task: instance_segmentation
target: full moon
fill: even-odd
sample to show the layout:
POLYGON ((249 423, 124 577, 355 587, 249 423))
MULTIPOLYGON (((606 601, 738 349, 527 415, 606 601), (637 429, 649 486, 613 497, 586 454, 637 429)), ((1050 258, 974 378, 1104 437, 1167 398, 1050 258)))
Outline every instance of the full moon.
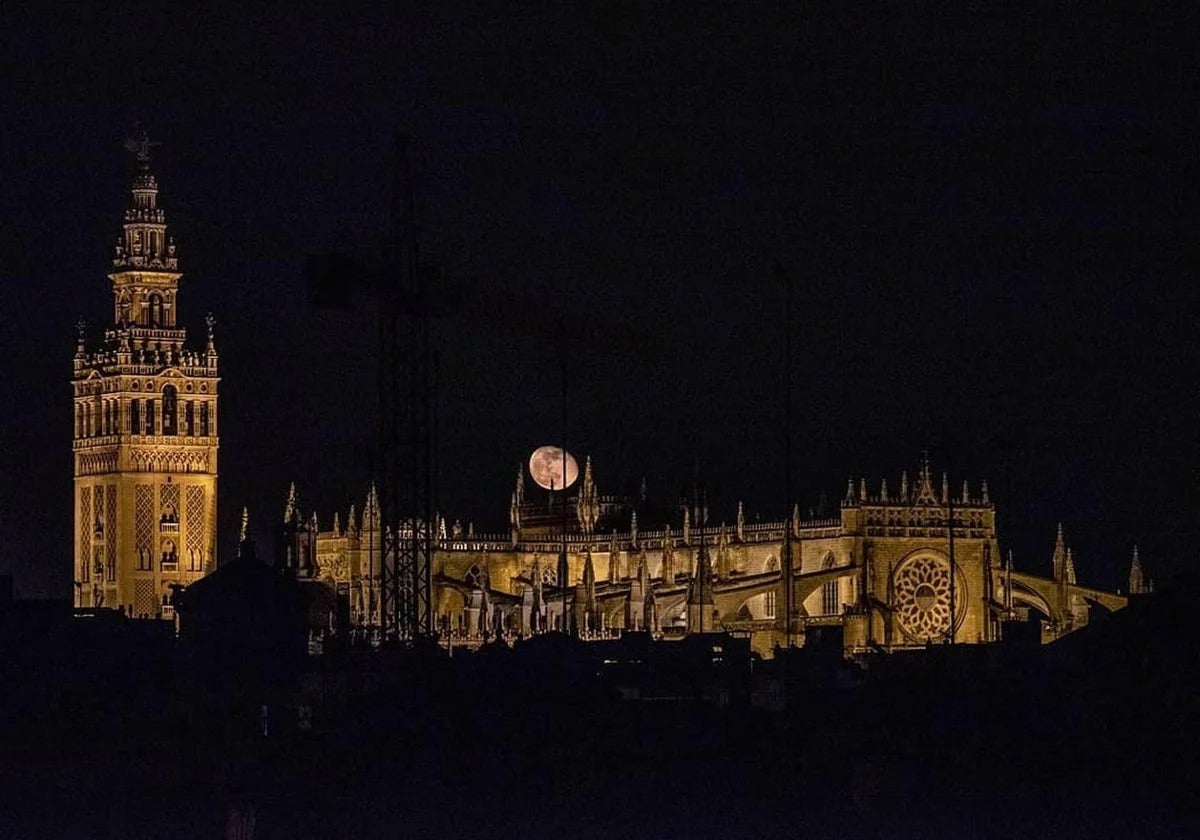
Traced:
POLYGON ((536 449, 529 459, 529 471, 535 482, 544 489, 561 490, 571 486, 578 477, 578 466, 574 457, 560 447, 547 445, 536 449), (565 486, 564 483, 564 453, 565 455, 565 486))

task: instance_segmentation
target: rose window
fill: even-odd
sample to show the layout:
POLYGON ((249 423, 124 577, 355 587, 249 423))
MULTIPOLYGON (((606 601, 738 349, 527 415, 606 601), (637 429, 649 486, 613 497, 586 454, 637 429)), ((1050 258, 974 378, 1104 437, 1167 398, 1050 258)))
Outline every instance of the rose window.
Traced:
MULTIPOLYGON (((893 605, 900 627, 908 636, 917 641, 935 640, 944 637, 950 630, 951 613, 950 602, 950 565, 940 558, 925 555, 912 558, 906 561, 895 570, 893 578, 894 595, 893 605)), ((965 604, 965 589, 960 578, 955 596, 960 608, 965 604)))

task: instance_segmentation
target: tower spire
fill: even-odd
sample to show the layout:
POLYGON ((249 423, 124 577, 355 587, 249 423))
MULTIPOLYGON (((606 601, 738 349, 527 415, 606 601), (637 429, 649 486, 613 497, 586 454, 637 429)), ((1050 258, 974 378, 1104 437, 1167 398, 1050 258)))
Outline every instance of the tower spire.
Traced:
POLYGON ((1054 580, 1060 580, 1063 573, 1066 561, 1066 554, 1065 541, 1062 522, 1058 523, 1057 535, 1052 557, 1052 571, 1054 580))
POLYGON ((1129 575, 1129 595, 1138 595, 1146 593, 1146 584, 1142 567, 1139 556, 1138 546, 1134 544, 1129 575))
POLYGON ((290 484, 285 506, 283 521, 290 524, 298 515, 297 508, 297 494, 295 484, 293 480, 290 484))

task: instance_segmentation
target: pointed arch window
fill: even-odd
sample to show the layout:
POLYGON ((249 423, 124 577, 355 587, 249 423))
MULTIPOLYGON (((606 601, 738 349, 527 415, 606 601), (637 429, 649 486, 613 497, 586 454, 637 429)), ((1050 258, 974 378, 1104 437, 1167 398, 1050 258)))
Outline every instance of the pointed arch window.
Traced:
POLYGON ((207 402, 201 402, 199 411, 200 417, 199 421, 200 427, 200 436, 205 437, 209 436, 209 410, 207 402))
POLYGON ((195 433, 195 421, 194 402, 191 400, 186 400, 184 404, 184 434, 187 436, 193 436, 195 433))
POLYGON ((177 391, 174 385, 168 385, 163 388, 162 411, 162 435, 177 435, 177 391))
MULTIPOLYGON (((827 615, 834 615, 839 613, 839 602, 838 583, 835 579, 822 585, 822 614, 827 615)), ((827 570, 835 567, 834 555, 830 554, 826 556, 822 567, 827 570)))
POLYGON ((130 405, 130 430, 131 434, 141 434, 141 416, 140 405, 141 401, 138 399, 132 399, 130 405))
POLYGON ((144 425, 146 434, 151 435, 155 434, 155 402, 152 398, 145 401, 145 408, 144 425))

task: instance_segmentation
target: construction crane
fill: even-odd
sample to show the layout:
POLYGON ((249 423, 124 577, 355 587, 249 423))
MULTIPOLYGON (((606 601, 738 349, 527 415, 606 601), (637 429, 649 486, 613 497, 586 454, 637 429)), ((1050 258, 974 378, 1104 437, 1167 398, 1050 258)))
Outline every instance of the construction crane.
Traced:
POLYGON ((310 306, 321 308, 350 308, 355 298, 364 295, 375 304, 378 324, 378 419, 376 465, 381 544, 379 548, 380 616, 383 643, 409 643, 433 635, 431 563, 434 532, 432 495, 435 453, 433 443, 434 387, 431 329, 435 296, 433 272, 422 270, 416 219, 413 182, 407 137, 397 138, 387 240, 382 247, 310 256, 305 267, 310 306))

